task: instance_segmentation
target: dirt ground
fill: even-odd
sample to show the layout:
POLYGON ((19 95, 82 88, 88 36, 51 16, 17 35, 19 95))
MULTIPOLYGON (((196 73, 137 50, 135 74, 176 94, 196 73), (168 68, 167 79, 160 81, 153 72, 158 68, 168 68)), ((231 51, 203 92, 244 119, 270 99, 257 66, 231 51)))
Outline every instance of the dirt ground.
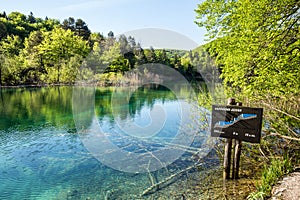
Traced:
POLYGON ((271 200, 300 200, 300 167, 296 169, 296 171, 286 176, 280 181, 278 183, 273 189, 272 192, 272 196, 271 200))

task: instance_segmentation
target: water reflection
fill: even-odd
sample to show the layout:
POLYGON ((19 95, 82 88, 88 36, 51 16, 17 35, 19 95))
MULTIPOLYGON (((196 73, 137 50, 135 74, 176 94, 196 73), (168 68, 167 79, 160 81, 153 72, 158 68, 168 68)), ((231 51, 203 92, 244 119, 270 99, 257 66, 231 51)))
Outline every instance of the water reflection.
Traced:
POLYGON ((133 87, 119 88, 115 88, 111 93, 106 90, 103 92, 90 87, 78 87, 74 88, 73 99, 73 111, 75 124, 84 145, 95 157, 103 163, 117 170, 135 173, 153 171, 166 167, 182 155, 186 151, 173 147, 178 145, 185 146, 189 146, 195 138, 195 131, 191 129, 192 119, 191 104, 184 99, 182 94, 177 92, 176 95, 168 89, 162 86, 152 84, 137 88, 133 87), (94 115, 94 106, 97 114, 102 112, 102 115, 94 115))
MULTIPOLYGON (((74 89, 70 87, 50 87, 42 88, 1 89, 0 108, 1 119, 0 124, 0 199, 85 199, 89 198, 96 199, 138 199, 143 190, 151 185, 148 174, 138 174, 124 173, 105 166, 97 160, 86 150, 76 132, 73 116, 72 94, 74 89)), ((142 127, 148 125, 151 119, 149 113, 156 105, 165 106, 166 111, 169 115, 160 135, 156 136, 163 138, 165 142, 174 139, 174 131, 177 126, 178 115, 174 114, 178 106, 178 102, 174 94, 165 88, 151 85, 137 90, 128 97, 129 104, 125 106, 121 104, 117 107, 111 108, 112 94, 116 90, 123 98, 128 92, 128 88, 88 88, 77 95, 95 99, 93 106, 84 101, 76 109, 85 120, 82 125, 90 127, 95 119, 112 142, 120 148, 127 152, 143 153, 143 151, 153 151, 165 146, 148 141, 142 141, 146 149, 141 149, 138 143, 134 143, 131 136, 119 131, 123 127, 118 127, 114 119, 115 115, 123 121, 133 121, 142 127), (88 106, 92 108, 87 111, 82 109, 88 106), (95 95, 88 97, 92 89, 95 95)), ((178 160, 174 164, 155 173, 155 179, 158 181, 170 175, 169 171, 179 170, 188 165, 189 161, 178 160)), ((164 196, 168 196, 168 191, 165 191, 164 196)), ((187 91, 180 88, 182 93, 187 91)))
POLYGON ((30 88, 26 89, 22 88, 18 89, 0 89, 1 98, 0 99, 0 113, 1 115, 0 130, 7 130, 12 128, 20 130, 25 130, 31 127, 38 128, 50 123, 52 125, 58 127, 67 126, 70 130, 75 128, 72 122, 72 106, 70 97, 72 96, 72 92, 71 88, 65 87, 53 87, 49 88, 30 88))
MULTIPOLYGON (((42 126, 49 123, 54 126, 59 127, 67 125, 69 129, 74 129, 74 126, 72 114, 72 93, 73 91, 71 87, 50 87, 46 88, 30 88, 8 89, 0 89, 0 113, 1 115, 0 130, 7 130, 13 127, 20 129, 18 130, 26 129, 31 126, 42 126)), ((145 87, 138 90, 130 99, 129 110, 132 118, 137 114, 141 114, 141 110, 145 107, 152 108, 156 100, 160 100, 163 104, 166 101, 172 101, 176 99, 173 93, 162 87, 156 88, 155 92, 151 87, 145 87)), ((96 88, 95 91, 95 111, 100 121, 105 118, 113 123, 112 106, 111 108, 112 95, 116 88, 96 88)), ((125 119, 129 117, 124 110, 120 110, 118 114, 120 118, 125 119)), ((119 88, 118 93, 122 96, 126 95, 129 91, 125 88, 119 88)), ((123 104, 119 106, 122 108, 123 104)))

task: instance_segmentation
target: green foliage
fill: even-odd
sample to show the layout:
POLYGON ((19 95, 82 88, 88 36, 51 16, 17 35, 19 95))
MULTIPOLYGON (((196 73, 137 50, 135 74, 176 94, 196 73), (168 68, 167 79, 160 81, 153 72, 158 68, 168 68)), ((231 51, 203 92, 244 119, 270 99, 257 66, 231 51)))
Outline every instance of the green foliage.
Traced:
MULTIPOLYGON (((289 135, 289 138, 299 138, 300 118, 300 111, 299 107, 300 95, 300 81, 299 77, 300 71, 299 65, 300 61, 300 35, 299 31, 300 15, 299 11, 300 7, 299 1, 295 0, 286 1, 282 0, 275 1, 271 0, 252 1, 246 0, 205 0, 196 8, 197 18, 196 22, 200 27, 205 27, 208 33, 209 42, 203 48, 215 59, 215 63, 221 70, 221 77, 225 86, 226 94, 231 97, 235 97, 249 106, 264 107, 264 116, 266 124, 263 128, 265 134, 262 140, 263 145, 260 146, 262 154, 282 156, 283 149, 287 149, 292 152, 292 156, 298 156, 295 149, 299 149, 299 143, 296 141, 286 141, 276 137, 269 136, 270 133, 276 133, 276 135, 289 135), (276 144, 276 148, 272 149, 264 149, 263 147, 273 146, 270 144, 276 144)), ((261 199, 270 194, 271 188, 279 178, 285 173, 290 171, 291 163, 289 160, 274 160, 269 167, 265 167, 262 178, 261 186, 258 187, 258 192, 250 195, 248 199, 261 199)))
POLYGON ((120 47, 120 43, 116 42, 113 40, 109 39, 106 44, 104 48, 105 48, 101 56, 103 61, 104 66, 105 65, 108 65, 113 61, 117 59, 117 58, 121 56, 120 47))
POLYGON ((76 35, 81 37, 85 40, 88 40, 91 34, 91 31, 89 29, 87 25, 82 19, 77 19, 75 22, 75 19, 71 17, 68 17, 70 18, 64 20, 61 25, 61 27, 65 30, 70 30, 76 34, 76 35))
POLYGON ((287 1, 281 0, 276 2, 269 0, 250 2, 246 0, 233 1, 219 1, 207 0, 200 4, 196 10, 198 17, 197 24, 203 26, 207 29, 210 39, 215 39, 208 46, 210 53, 215 56, 218 64, 222 65, 222 77, 227 87, 228 94, 232 95, 239 92, 249 97, 256 95, 265 96, 266 94, 278 97, 287 96, 299 95, 300 85, 299 72, 300 51, 299 46, 300 42, 299 31, 299 4, 297 0, 287 1))
POLYGON ((17 12, 13 12, 6 18, 0 20, 7 21, 7 26, 10 31, 8 36, 0 41, 1 45, 0 50, 1 55, 3 61, 1 65, 1 74, 0 79, 1 84, 10 85, 31 84, 35 84, 43 82, 48 83, 66 83, 74 82, 76 71, 79 67, 79 63, 75 66, 72 61, 72 58, 76 56, 80 57, 77 61, 81 61, 83 57, 87 55, 89 51, 89 48, 87 42, 82 40, 79 36, 75 36, 71 31, 66 31, 57 27, 55 29, 55 20, 48 19, 44 21, 49 27, 43 27, 39 30, 29 29, 28 26, 34 27, 37 22, 41 21, 40 19, 36 19, 31 13, 29 21, 26 16, 17 12), (14 24, 22 30, 30 32, 29 36, 22 39, 21 37, 24 37, 24 32, 14 32, 9 29, 9 24, 14 24), (61 82, 59 79, 66 80, 61 82), (73 65, 73 69, 69 67, 73 65), (25 23, 31 23, 29 25, 25 23))
POLYGON ((254 192, 250 194, 249 195, 247 198, 247 200, 263 200, 265 195, 265 193, 261 191, 256 191, 258 192, 254 192))
POLYGON ((3 37, 4 39, 7 35, 7 29, 6 24, 2 21, 0 21, 0 41, 3 37))
POLYGON ((0 40, 10 35, 18 36, 20 37, 22 41, 33 31, 41 30, 45 30, 49 31, 53 29, 55 27, 59 25, 59 21, 57 20, 51 19, 43 20, 40 18, 35 18, 32 12, 27 16, 19 12, 13 12, 9 14, 7 16, 5 12, 1 14, 0 15, 0 40))
POLYGON ((21 79, 20 74, 22 70, 22 67, 19 56, 21 45, 22 47, 21 39, 17 36, 7 36, 4 40, 0 41, 0 53, 1 59, 0 57, 1 62, 0 67, 0 85, 3 85, 3 81, 9 84, 19 84, 21 83, 21 79))
POLYGON ((272 188, 272 186, 276 184, 279 179, 283 177, 284 174, 290 173, 293 169, 292 164, 288 157, 284 159, 274 159, 272 160, 270 165, 265 165, 264 169, 262 173, 261 184, 257 186, 257 192, 251 193, 248 197, 247 199, 263 199, 270 196, 272 188))
POLYGON ((23 75, 25 78, 24 83, 27 84, 36 84, 40 82, 41 80, 40 78, 44 70, 44 66, 42 61, 42 57, 39 51, 39 45, 42 43, 43 39, 43 35, 41 31, 32 31, 27 39, 25 37, 24 48, 22 52, 21 57, 22 58, 24 63, 24 68, 27 70, 24 70, 23 75))
MULTIPOLYGON (((299 11, 300 7, 299 1, 293 0, 288 1, 282 0, 275 1, 269 0, 255 1, 251 2, 247 0, 223 0, 219 1, 207 0, 197 6, 196 10, 197 16, 197 24, 206 28, 211 42, 204 46, 205 49, 215 60, 216 65, 221 69, 221 74, 225 87, 226 94, 231 97, 236 97, 238 100, 253 106, 264 107, 264 116, 269 125, 268 130, 264 131, 268 134, 273 132, 277 134, 288 135, 292 137, 299 138, 300 118, 299 104, 300 96, 300 81, 299 77, 300 71, 299 65, 300 61, 300 35, 299 31, 300 15, 299 11)), ((293 141, 288 148, 295 148, 293 141)))
MULTIPOLYGON (((82 40, 79 36, 74 35, 72 31, 68 30, 64 30, 61 28, 56 28, 50 32, 44 32, 44 38, 43 42, 39 45, 38 49, 44 64, 46 68, 46 71, 48 75, 50 83, 61 83, 61 77, 62 71, 61 67, 63 66, 65 67, 72 64, 66 64, 71 61, 69 60, 75 56, 84 57, 89 53, 89 48, 87 42, 82 40)), ((75 82, 74 78, 67 82, 75 82)), ((68 73, 63 74, 68 76, 68 73)), ((76 67, 74 70, 76 71, 76 67)), ((62 78, 65 79, 65 77, 62 78)))
MULTIPOLYGON (((43 19, 35 17, 32 12, 28 15, 17 12, 8 13, 0 13, 0 57, 1 61, 0 70, 0 85, 22 85, 51 84, 71 84, 75 82, 77 78, 82 81, 87 81, 92 84, 121 84, 120 78, 128 71, 146 63, 159 63, 167 65, 179 71, 190 81, 197 76, 189 59, 183 59, 186 51, 167 50, 143 49, 140 44, 136 44, 134 37, 122 35, 116 38, 111 30, 108 34, 108 38, 98 33, 91 33, 86 23, 81 19, 76 20, 72 17, 67 18, 61 23, 57 20, 47 18, 43 19)), ((125 82, 129 82, 128 77, 124 77, 125 82)))
POLYGON ((119 58, 118 58, 112 61, 112 62, 107 69, 110 72, 122 72, 120 73, 124 74, 124 72, 128 71, 130 67, 129 61, 126 59, 121 57, 119 58))
POLYGON ((158 59, 157 61, 157 57, 155 51, 153 47, 150 47, 150 49, 145 51, 145 55, 148 62, 151 63, 157 63, 158 59))
POLYGON ((144 65, 143 64, 147 63, 147 59, 143 48, 141 47, 139 43, 138 43, 134 51, 136 61, 135 66, 136 67, 140 65, 144 65))
POLYGON ((19 36, 8 36, 3 40, 1 42, 1 52, 6 55, 9 56, 19 55, 20 50, 22 47, 22 42, 19 36))

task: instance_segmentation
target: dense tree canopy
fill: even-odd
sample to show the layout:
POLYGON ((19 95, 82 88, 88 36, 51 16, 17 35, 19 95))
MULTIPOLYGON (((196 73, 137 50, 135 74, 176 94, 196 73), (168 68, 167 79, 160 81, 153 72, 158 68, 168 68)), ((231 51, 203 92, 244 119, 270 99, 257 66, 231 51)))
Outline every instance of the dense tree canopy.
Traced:
POLYGON ((66 30, 70 30, 74 32, 76 35, 81 36, 84 40, 88 40, 91 34, 91 32, 88 27, 86 23, 81 19, 77 19, 75 22, 75 19, 71 17, 68 17, 70 18, 64 20, 61 25, 62 28, 66 30))
POLYGON ((31 12, 28 16, 18 12, 14 12, 7 14, 4 12, 0 14, 0 85, 41 84, 70 84, 75 82, 77 76, 88 77, 96 83, 102 82, 107 83, 114 84, 114 79, 123 76, 125 72, 145 63, 159 63, 169 65, 184 74, 187 78, 191 78, 191 71, 187 70, 186 66, 182 64, 183 60, 184 51, 145 49, 130 36, 128 38, 124 35, 116 36, 111 30, 106 37, 99 33, 91 33, 86 23, 81 19, 67 18, 60 23, 58 20, 46 18, 44 19, 38 18, 31 12), (80 70, 81 66, 86 67, 83 75, 80 70))
POLYGON ((205 47, 215 59, 222 71, 222 77, 226 86, 226 90, 228 95, 249 101, 252 104, 258 104, 265 107, 265 115, 271 124, 271 130, 278 133, 287 134, 298 137, 297 133, 300 129, 300 102, 300 81, 299 77, 300 71, 300 9, 300 3, 296 0, 284 1, 286 0, 279 0, 275 1, 271 0, 252 1, 244 0, 223 0, 219 1, 207 0, 197 6, 197 24, 206 28, 211 41, 205 47))
POLYGON ((287 97, 295 95, 299 95, 300 87, 299 71, 300 57, 300 11, 299 13, 300 3, 296 0, 279 0, 275 1, 271 0, 252 1, 244 0, 223 0, 219 1, 207 0, 197 6, 197 24, 206 28, 208 32, 208 36, 213 41, 207 45, 211 54, 215 56, 218 64, 222 67, 222 76, 230 94, 239 91, 248 96, 267 96, 287 97))
MULTIPOLYGON (((74 35, 74 33, 70 30, 64 30, 60 28, 56 28, 50 32, 46 32, 44 38, 42 42, 39 46, 39 53, 42 57, 43 63, 45 65, 48 78, 51 82, 59 83, 62 82, 64 83, 66 81, 61 81, 61 67, 70 62, 71 58, 77 57, 78 58, 84 58, 89 52, 89 48, 87 42, 83 40, 78 36, 74 35), (57 77, 53 77, 55 73, 57 77)), ((73 71, 77 71, 80 66, 80 59, 78 59, 78 63, 77 68, 78 69, 74 68, 73 71)), ((76 77, 76 72, 74 77, 76 77)))
MULTIPOLYGON (((296 158, 299 151, 300 115, 300 12, 300 2, 297 0, 261 0, 257 1, 241 0, 205 0, 196 9, 198 25, 207 29, 209 41, 204 47, 215 60, 222 72, 221 76, 223 79, 228 96, 234 97, 248 105, 260 107, 264 107, 264 113, 263 140, 260 146, 265 155, 273 156, 281 153, 296 158), (278 140, 275 136, 286 138, 283 140, 278 140), (274 148, 278 149, 283 148, 279 151, 274 152, 274 148)), ((262 194, 268 194, 263 188, 262 194)))

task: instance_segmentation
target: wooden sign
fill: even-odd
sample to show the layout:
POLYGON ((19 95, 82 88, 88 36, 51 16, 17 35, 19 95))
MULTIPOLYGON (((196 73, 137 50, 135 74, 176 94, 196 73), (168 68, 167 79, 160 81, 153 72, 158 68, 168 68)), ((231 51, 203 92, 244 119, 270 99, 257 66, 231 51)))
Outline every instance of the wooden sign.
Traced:
POLYGON ((211 136, 214 137, 221 137, 235 139, 255 143, 260 143, 261 133, 263 108, 254 108, 238 106, 232 106, 212 105, 212 113, 211 136))

